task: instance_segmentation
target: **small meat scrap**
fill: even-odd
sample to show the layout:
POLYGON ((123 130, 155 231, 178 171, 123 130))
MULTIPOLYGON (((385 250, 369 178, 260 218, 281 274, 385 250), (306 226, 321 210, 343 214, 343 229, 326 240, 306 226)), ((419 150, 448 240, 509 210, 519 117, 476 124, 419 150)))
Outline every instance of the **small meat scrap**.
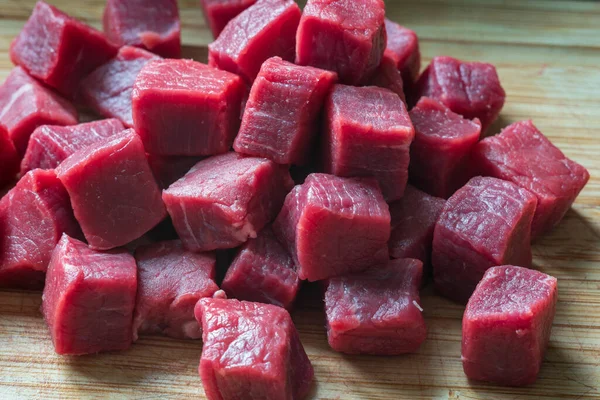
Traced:
POLYGON ((280 164, 306 164, 310 155, 310 151, 319 128, 320 114, 327 96, 337 77, 333 72, 310 67, 297 66, 278 57, 268 59, 263 65, 259 74, 254 82, 245 108, 240 131, 234 143, 234 149, 239 153, 268 158, 280 164))
POLYGON ((388 52, 395 62, 396 68, 400 70, 403 82, 408 89, 412 89, 418 79, 421 65, 421 58, 418 38, 415 32, 400 25, 388 19, 385 19, 385 24, 387 36, 387 40, 386 55, 388 52))
POLYGON ((130 347, 132 340, 132 318, 135 302, 137 283, 135 258, 124 250, 115 250, 108 252, 97 252, 83 243, 64 234, 52 254, 42 300, 42 311, 50 332, 56 353, 64 355, 76 355, 91 354, 105 351, 124 350, 130 347))
POLYGON ((165 189, 181 178, 195 165, 202 160, 202 157, 182 157, 174 156, 166 157, 148 154, 148 161, 151 169, 158 184, 161 189, 165 189))
POLYGON ((532 258, 530 241, 531 225, 537 202, 536 197, 530 192, 510 182, 488 177, 475 177, 448 199, 435 228, 432 259, 435 288, 442 295, 457 302, 466 303, 487 269, 493 266, 511 264, 527 267, 531 266, 532 258))
POLYGON ((390 236, 390 216, 389 209, 376 181, 370 178, 342 178, 326 174, 316 173, 308 176, 304 184, 295 187, 286 198, 282 209, 273 226, 274 231, 280 241, 288 250, 294 259, 301 280, 317 281, 351 272, 361 271, 389 260, 389 255, 387 242, 390 236))
POLYGON ((390 90, 398 95, 406 105, 406 99, 404 91, 404 85, 400 70, 398 70, 395 60, 389 50, 386 50, 379 66, 369 81, 367 86, 376 86, 390 90))
POLYGON ((535 382, 549 342, 558 294, 556 279, 541 272, 514 266, 499 266, 488 269, 469 301, 463 317, 462 332, 462 359, 464 371, 469 379, 496 383, 508 386, 524 386, 535 382))
POLYGON ((210 28, 214 38, 218 37, 230 20, 234 18, 249 7, 256 3, 257 0, 200 0, 200 2, 206 23, 210 28))
POLYGON ((0 188, 15 179, 19 168, 20 158, 6 128, 0 124, 0 188))
POLYGON ((203 335, 203 347, 199 368, 199 372, 206 396, 210 400, 233 400, 251 398, 275 400, 300 400, 306 397, 311 387, 314 373, 313 368, 303 347, 289 313, 283 308, 271 305, 234 300, 216 299, 200 299, 196 307, 196 317, 202 325, 203 335))
POLYGON ((551 230, 560 222, 588 181, 590 176, 588 171, 582 166, 568 158, 543 135, 531 121, 521 121, 508 126, 498 135, 484 139, 476 146, 473 152, 474 169, 483 175, 490 176, 510 181, 532 192, 537 196, 538 202, 532 225, 532 237, 535 238, 551 230))

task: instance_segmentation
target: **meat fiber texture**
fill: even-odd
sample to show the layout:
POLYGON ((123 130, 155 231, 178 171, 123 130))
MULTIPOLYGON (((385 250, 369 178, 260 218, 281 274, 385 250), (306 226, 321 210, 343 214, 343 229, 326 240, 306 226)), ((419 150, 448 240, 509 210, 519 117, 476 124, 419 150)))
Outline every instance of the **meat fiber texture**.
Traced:
POLYGON ((96 69, 82 81, 80 91, 82 97, 86 104, 99 114, 109 118, 118 118, 126 127, 133 127, 132 104, 132 93, 135 80, 142 68, 150 61, 159 57, 145 50, 129 46, 123 46, 119 51, 116 57, 96 69))
POLYGON ((323 164, 325 172, 344 177, 373 177, 378 181, 386 201, 393 201, 402 197, 408 178, 409 152, 415 133, 407 110, 401 99, 389 90, 372 87, 359 88, 342 85, 335 85, 326 103, 323 142, 323 164))
POLYGON ((122 246, 141 236, 160 222, 167 214, 161 199, 160 191, 155 181, 147 161, 142 142, 135 132, 130 129, 99 141, 75 153, 61 163, 57 169, 58 177, 65 186, 69 193, 74 213, 90 246, 94 249, 104 250, 122 246))
POLYGON ((415 129, 415 138, 410 150, 410 162, 409 173, 411 182, 420 189, 434 196, 447 198, 466 183, 473 176, 469 163, 470 152, 479 140, 481 133, 481 124, 478 119, 471 121, 453 112, 445 106, 437 101, 423 96, 409 114, 415 129))
POLYGON ((148 162, 160 189, 165 189, 181 178, 195 165, 202 160, 202 157, 181 157, 175 156, 167 157, 152 155, 148 155, 148 162))
POLYGON ((127 45, 139 47, 166 58, 181 58, 181 29, 179 15, 179 11, 176 0, 107 0, 103 16, 103 28, 106 35, 111 41, 121 47, 127 45))
POLYGON ((426 337, 426 328, 421 309, 419 293, 422 276, 422 262, 414 259, 391 260, 387 265, 376 266, 365 272, 330 278, 325 295, 325 309, 327 321, 328 344, 336 351, 351 354, 394 355, 416 352, 426 337))
POLYGON ((510 181, 530 191, 536 195, 538 202, 532 225, 532 237, 535 238, 551 230, 560 222, 588 181, 590 176, 588 171, 582 166, 568 158, 545 137, 535 126, 531 121, 521 121, 508 126, 498 135, 484 139, 475 148, 473 152, 473 168, 482 174, 510 181))
POLYGON ((487 381, 509 386, 521 386, 535 383, 549 340, 558 296, 556 279, 543 273, 515 266, 498 266, 488 270, 470 299, 463 317, 462 360, 465 373, 470 380, 487 381))
POLYGON ((210 253, 194 253, 184 250, 180 241, 167 241, 138 247, 135 252, 138 270, 138 285, 136 303, 133 321, 133 341, 137 340, 139 334, 161 334, 180 339, 200 339, 202 334, 200 326, 194 317, 194 308, 199 299, 205 297, 211 297, 219 289, 215 281, 215 255, 210 253))
POLYGON ((233 74, 215 69, 191 60, 156 60, 145 65, 136 79, 132 95, 133 118, 136 131, 140 136, 148 153, 164 156, 204 156, 225 153, 230 149, 240 126, 241 102, 246 92, 246 88, 241 78, 233 74))
POLYGON ((50 332, 56 353, 66 355, 76 355, 91 354, 105 351, 124 350, 130 347, 132 340, 132 318, 135 302, 137 282, 135 258, 124 250, 115 250, 108 252, 97 252, 83 243, 64 234, 52 254, 42 300, 42 311, 50 332))
POLYGON ((5 127, 18 152, 21 156, 25 153, 30 136, 37 127, 45 124, 56 125, 72 125, 78 123, 78 114, 75 108, 66 100, 41 84, 27 74, 23 68, 15 67, 0 88, 0 124, 5 127))
POLYGON ((433 266, 435 289, 442 295, 457 302, 466 303, 487 269, 493 266, 512 264, 527 267, 531 266, 532 258, 530 241, 531 224, 538 200, 532 193, 510 182, 488 177, 475 177, 448 199, 436 225, 434 233, 432 261, 433 266))
POLYGON ((273 226, 274 231, 280 241, 288 250, 294 259, 299 277, 303 280, 316 281, 347 273, 361 271, 389 260, 388 243, 390 235, 390 216, 389 209, 376 181, 370 178, 344 178, 318 173, 309 175, 304 184, 295 187, 286 198, 282 209, 273 226))
POLYGON ((116 55, 118 49, 106 39, 102 33, 88 25, 67 15, 53 6, 42 1, 38 1, 30 17, 19 34, 10 46, 10 57, 14 64, 23 67, 29 74, 56 89, 62 94, 70 98, 74 97, 77 92, 81 79, 116 55))
POLYGON ((6 128, 0 124, 0 188, 15 179, 19 168, 20 158, 6 128))
POLYGON ((163 199, 178 234, 187 249, 198 252, 238 247, 250 238, 256 238, 259 231, 275 218, 282 205, 286 195, 293 185, 289 172, 284 166, 280 166, 267 159, 242 156, 232 152, 209 158, 199 162, 182 178, 163 192, 163 199))
POLYGON ((200 2, 205 20, 207 24, 210 28, 214 38, 217 38, 230 20, 234 18, 249 7, 256 3, 257 0, 200 0, 200 2))
POLYGON ((395 62, 396 68, 400 71, 403 82, 406 87, 411 91, 417 81, 419 76, 421 61, 418 38, 415 32, 400 25, 386 18, 385 23, 387 38, 386 54, 389 54, 395 62))
POLYGON ((64 232, 70 235, 79 236, 81 232, 73 215, 67 192, 58 179, 54 171, 36 169, 24 175, 21 179, 0 201, 0 287, 32 289, 38 290, 43 288, 45 275, 52 252, 64 232))
POLYGON ((201 321, 203 332, 203 346, 199 369, 205 393, 209 400, 258 399, 281 400, 299 400, 306 397, 311 387, 314 373, 313 368, 300 341, 298 334, 289 314, 285 309, 276 306, 235 300, 213 299, 206 298, 199 301, 196 307, 196 318, 201 321))
POLYGON ((373 75, 368 81, 366 86, 376 86, 390 90, 398 95, 406 105, 406 96, 405 98, 403 79, 400 70, 398 70, 394 57, 388 50, 386 50, 379 66, 373 75))
POLYGON ((240 75, 248 82, 252 83, 258 74, 263 62, 272 57, 278 56, 287 61, 294 61, 296 38, 296 32, 301 15, 300 7, 292 0, 259 0, 230 21, 215 41, 209 45, 209 65, 240 75))
POLYGON ((253 84, 245 109, 240 130, 234 143, 234 149, 239 153, 268 158, 280 164, 307 164, 319 128, 320 114, 328 94, 337 77, 333 72, 310 67, 297 66, 278 57, 274 57, 266 61, 262 66, 259 74, 253 84))
POLYGON ((292 257, 278 241, 271 228, 267 227, 260 232, 256 239, 251 239, 242 247, 229 268, 221 286, 228 296, 243 300, 271 304, 289 309, 291 308, 298 292, 300 283, 292 257))

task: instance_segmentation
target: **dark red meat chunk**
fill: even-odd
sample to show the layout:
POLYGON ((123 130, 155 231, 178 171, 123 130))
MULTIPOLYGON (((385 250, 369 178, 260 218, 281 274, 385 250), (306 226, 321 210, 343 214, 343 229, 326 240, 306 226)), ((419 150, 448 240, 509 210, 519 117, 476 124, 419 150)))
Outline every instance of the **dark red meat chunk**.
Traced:
POLYGON ((396 65, 395 59, 392 56, 388 50, 386 50, 379 66, 371 78, 368 82, 368 86, 375 86, 388 89, 397 94, 401 98, 404 103, 406 103, 406 99, 404 91, 404 85, 402 76, 396 65))
POLYGON ((1 188, 8 183, 14 180, 19 169, 20 157, 16 150, 7 130, 4 126, 0 125, 0 188, 1 188))
POLYGON ((195 165, 202 160, 202 157, 180 157, 176 156, 166 157, 148 154, 148 159, 150 167, 158 184, 161 189, 165 189, 181 178, 195 165))
POLYGON ((415 32, 385 18, 385 24, 387 36, 387 43, 386 52, 394 61, 397 69, 400 70, 403 82, 407 88, 412 89, 419 76, 421 61, 418 38, 415 32))
POLYGON ((201 5, 206 23, 210 28, 214 38, 217 38, 230 20, 234 18, 249 7, 256 3, 257 0, 200 0, 201 5))

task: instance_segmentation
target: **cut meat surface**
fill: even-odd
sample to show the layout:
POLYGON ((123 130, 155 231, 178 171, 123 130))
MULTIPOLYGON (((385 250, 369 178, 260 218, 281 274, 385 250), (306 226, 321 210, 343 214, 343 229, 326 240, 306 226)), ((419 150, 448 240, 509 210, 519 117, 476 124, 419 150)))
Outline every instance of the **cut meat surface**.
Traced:
POLYGON ((530 192, 510 182, 488 177, 475 177, 448 199, 435 228, 432 259, 435 287, 438 292, 449 299, 465 304, 487 269, 493 266, 512 264, 527 267, 531 266, 532 258, 530 241, 531 225, 537 202, 536 197, 530 192))
POLYGON ((422 262, 414 259, 391 260, 387 265, 376 266, 365 272, 330 278, 325 295, 325 305, 328 339, 330 346, 336 351, 352 354, 392 355, 416 352, 426 337, 426 328, 421 309, 419 293, 422 276, 422 262))
POLYGON ((149 164, 151 169, 158 184, 161 189, 165 189, 181 178, 195 165, 202 160, 202 157, 176 157, 178 156, 167 157, 152 155, 147 155, 149 164))
POLYGON ((234 18, 249 7, 256 3, 256 0, 200 0, 205 20, 212 32, 214 38, 217 38, 230 20, 234 18))
POLYGON ((401 73, 402 79, 406 87, 411 90, 418 79, 421 65, 421 59, 418 38, 415 32, 385 18, 385 24, 387 36, 387 40, 386 55, 388 52, 395 62, 396 67, 401 73))
POLYGON ((273 226, 274 231, 280 241, 288 250, 294 259, 300 279, 312 281, 321 280, 351 272, 360 271, 389 260, 388 245, 390 234, 390 218, 389 209, 382 195, 377 182, 370 178, 343 178, 325 174, 310 174, 304 184, 295 187, 286 198, 284 205, 273 226))
POLYGON ((0 188, 1 188, 8 183, 14 180, 19 169, 20 158, 8 133, 5 127, 0 124, 0 188))
POLYGON ((91 249, 84 243, 64 235, 53 252, 48 271, 48 275, 42 299, 42 311, 50 332, 56 353, 66 355, 74 355, 91 354, 105 351, 124 350, 130 347, 132 340, 132 318, 135 301, 137 284, 135 259, 124 250, 114 250, 110 252, 99 252, 91 249))
POLYGON ((388 50, 386 50, 379 66, 371 78, 368 82, 368 86, 375 86, 388 89, 397 94, 406 105, 406 99, 405 97, 403 80, 401 73, 398 69, 395 61, 388 50))
POLYGON ((535 382, 549 341, 558 295, 556 279, 543 273, 515 266, 498 266, 488 270, 470 299, 463 317, 462 360, 465 373, 469 379, 496 383, 509 386, 524 386, 535 382))
POLYGON ((240 130, 234 143, 234 149, 240 153, 268 158, 280 164, 305 164, 308 160, 318 127, 320 113, 327 95, 337 78, 335 73, 315 68, 298 66, 276 57, 268 60, 264 63, 252 87, 245 109, 240 130))
POLYGON ((205 393, 209 400, 261 399, 278 400, 300 400, 306 397, 311 387, 314 373, 313 368, 300 341, 298 334, 289 314, 285 309, 271 305, 234 300, 214 299, 201 299, 196 306, 196 318, 201 321, 203 332, 203 346, 199 369, 205 393))

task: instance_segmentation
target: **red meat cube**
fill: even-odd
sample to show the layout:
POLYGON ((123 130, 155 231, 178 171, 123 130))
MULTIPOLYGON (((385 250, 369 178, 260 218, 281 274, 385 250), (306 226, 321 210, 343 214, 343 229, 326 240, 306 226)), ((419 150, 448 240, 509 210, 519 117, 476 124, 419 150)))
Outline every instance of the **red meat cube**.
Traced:
POLYGON ((286 195, 293 185, 289 172, 285 167, 278 165, 267 159, 261 158, 245 157, 231 152, 222 155, 209 158, 199 162, 186 175, 163 192, 163 199, 179 236, 186 248, 192 251, 206 251, 233 248, 242 244, 250 238, 255 238, 260 230, 276 216, 282 205, 286 195))
POLYGON ((45 124, 56 125, 67 125, 78 124, 78 115, 76 110, 69 102, 42 85, 37 81, 29 76, 21 67, 15 67, 0 88, 0 125, 4 125, 20 156, 24 154, 31 134, 37 127, 45 124))
POLYGON ((101 140, 77 152, 61 163, 57 169, 58 176, 69 193, 75 215, 90 246, 95 249, 103 250, 122 246, 141 236, 161 221, 166 215, 160 192, 149 167, 141 140, 132 129, 101 140))
POLYGON ((335 73, 310 67, 297 66, 278 57, 274 57, 265 62, 253 85, 245 108, 240 131, 234 143, 234 149, 240 153, 269 158, 280 164, 305 164, 308 160, 315 136, 318 130, 318 120, 326 97, 336 79, 335 73))
POLYGON ((139 334, 160 334, 181 339, 201 339, 201 329, 194 316, 194 307, 200 298, 210 297, 219 289, 215 281, 215 266, 216 260, 214 254, 203 254, 190 252, 183 249, 180 241, 169 241, 138 247, 135 252, 138 269, 138 289, 133 321, 133 341, 137 340, 139 334))
POLYGON ((84 243, 64 235, 52 254, 43 296, 42 311, 50 332, 56 353, 67 355, 77 355, 97 353, 103 351, 124 350, 130 347, 132 340, 132 318, 135 302, 137 284, 135 259, 124 250, 114 250, 110 252, 99 252, 90 248, 84 243))
POLYGON ((206 23, 210 28, 214 38, 217 38, 230 20, 234 18, 249 7, 256 3, 257 0, 200 0, 201 5, 206 23))
POLYGON ((80 92, 86 104, 99 114, 109 118, 118 118, 126 127, 133 127, 132 106, 132 93, 135 80, 142 68, 150 61, 159 57, 145 50, 129 46, 123 46, 116 57, 98 68, 84 79, 81 84, 80 92))
POLYGON ((314 281, 326 279, 330 277, 363 270, 389 259, 387 242, 390 236, 390 218, 389 209, 376 182, 369 178, 342 178, 324 174, 310 174, 304 184, 295 187, 286 198, 282 209, 273 226, 274 231, 281 243, 285 245, 295 261, 300 279, 314 281))
POLYGON ((397 94, 406 105, 406 99, 405 97, 403 80, 401 73, 398 69, 395 61, 388 50, 386 50, 379 66, 373 76, 369 81, 367 86, 375 86, 388 89, 397 94))
POLYGON ((432 261, 436 291, 455 302, 466 303, 487 269, 493 266, 511 264, 529 267, 532 261, 532 257, 530 241, 531 225, 537 202, 536 197, 531 193, 510 182, 488 177, 475 177, 448 199, 436 225, 434 235, 432 261))
POLYGON ((536 379, 549 341, 557 299, 557 280, 553 277, 536 271, 514 266, 501 266, 490 268, 485 274, 469 301, 463 317, 462 360, 465 373, 472 380, 493 382, 509 386, 521 386, 534 383, 536 379))
POLYGON ((120 47, 127 45, 140 47, 166 58, 181 58, 181 31, 178 6, 176 0, 107 0, 103 16, 103 25, 104 31, 108 38, 120 47))
POLYGON ((327 321, 328 344, 336 351, 352 354, 392 355, 416 352, 426 337, 426 328, 420 305, 419 289, 421 285, 422 273, 422 262, 414 259, 391 260, 387 265, 374 267, 368 271, 329 279, 325 296, 325 309, 327 321))
POLYGON ((236 75, 215 69, 191 60, 157 60, 149 63, 141 70, 135 82, 132 97, 134 126, 149 153, 164 156, 205 156, 227 152, 231 147, 240 125, 241 102, 246 92, 246 88, 242 80, 236 75))
POLYGON ((387 201, 393 201, 402 197, 408 179, 409 151, 415 132, 404 103, 398 96, 388 90, 372 87, 359 88, 341 85, 335 85, 326 103, 325 128, 323 137, 324 147, 323 154, 325 171, 340 176, 364 176, 373 177, 378 180, 383 194, 387 201))
POLYGON ((296 41, 296 32, 301 15, 300 8, 293 0, 259 0, 230 21, 215 41, 209 45, 209 65, 238 74, 251 83, 258 74, 263 62, 272 57, 278 56, 288 61, 293 61, 296 41))
POLYGON ((64 232, 78 237, 81 233, 73 215, 67 192, 57 178, 53 170, 46 171, 37 169, 26 174, 0 201, 0 287, 6 287, 32 289, 42 289, 44 285, 44 277, 53 250, 64 232))
POLYGON ((385 18, 385 24, 387 36, 387 42, 386 53, 392 57, 398 70, 400 70, 403 82, 407 88, 412 88, 418 79, 421 65, 421 59, 418 38, 415 32, 385 18))
POLYGON ((77 92, 81 79, 116 55, 118 49, 106 39, 103 34, 90 26, 64 13, 53 6, 42 1, 38 1, 29 19, 10 47, 10 57, 14 64, 22 66, 29 74, 68 97, 73 97, 77 92))
POLYGON ((513 124, 504 129, 500 134, 482 140, 475 148, 473 152, 474 169, 483 175, 491 176, 510 181, 532 192, 537 196, 538 204, 532 225, 532 237, 536 237, 550 230, 560 222, 580 192, 589 180, 590 174, 584 167, 569 159, 557 148, 535 127, 531 121, 521 121, 513 124))
POLYGON ((303 12, 297 34, 296 63, 300 65, 308 65, 337 72, 341 82, 350 85, 356 85, 369 78, 375 72, 381 61, 386 45, 386 34, 384 22, 385 14, 385 5, 383 0, 364 0, 360 1, 350 0, 308 0, 303 12))
POLYGON ((471 121, 453 112, 442 104, 432 99, 423 97, 409 113, 415 130, 415 138, 410 150, 410 163, 409 172, 411 183, 433 196, 447 198, 466 183, 471 178, 468 164, 470 152, 479 140, 481 132, 481 125, 478 119, 471 121))
POLYGON ((121 132, 125 129, 122 123, 116 119, 108 119, 64 127, 60 126, 46 125, 37 128, 31 136, 24 158, 21 163, 21 175, 35 168, 48 169, 56 168, 61 162, 77 151, 86 147, 100 140, 114 135, 121 132))
POLYGON ((314 373, 313 368, 305 352, 289 313, 284 309, 277 306, 233 300, 217 299, 201 299, 196 306, 196 318, 201 321, 203 332, 203 346, 199 369, 206 396, 210 400, 229 400, 251 398, 278 400, 303 399, 308 393, 311 387, 314 373))
POLYGON ((195 165, 202 160, 202 157, 179 157, 177 156, 167 157, 152 155, 147 155, 150 167, 158 184, 161 189, 165 189, 181 178, 195 165))
POLYGON ((228 296, 243 300, 267 303, 290 309, 296 297, 300 283, 293 260, 289 254, 277 240, 271 228, 269 227, 262 230, 256 239, 250 239, 241 249, 230 266, 222 283, 222 288, 228 296))
POLYGON ((19 169, 20 157, 16 150, 7 130, 0 124, 0 189, 6 184, 14 180, 19 169))

